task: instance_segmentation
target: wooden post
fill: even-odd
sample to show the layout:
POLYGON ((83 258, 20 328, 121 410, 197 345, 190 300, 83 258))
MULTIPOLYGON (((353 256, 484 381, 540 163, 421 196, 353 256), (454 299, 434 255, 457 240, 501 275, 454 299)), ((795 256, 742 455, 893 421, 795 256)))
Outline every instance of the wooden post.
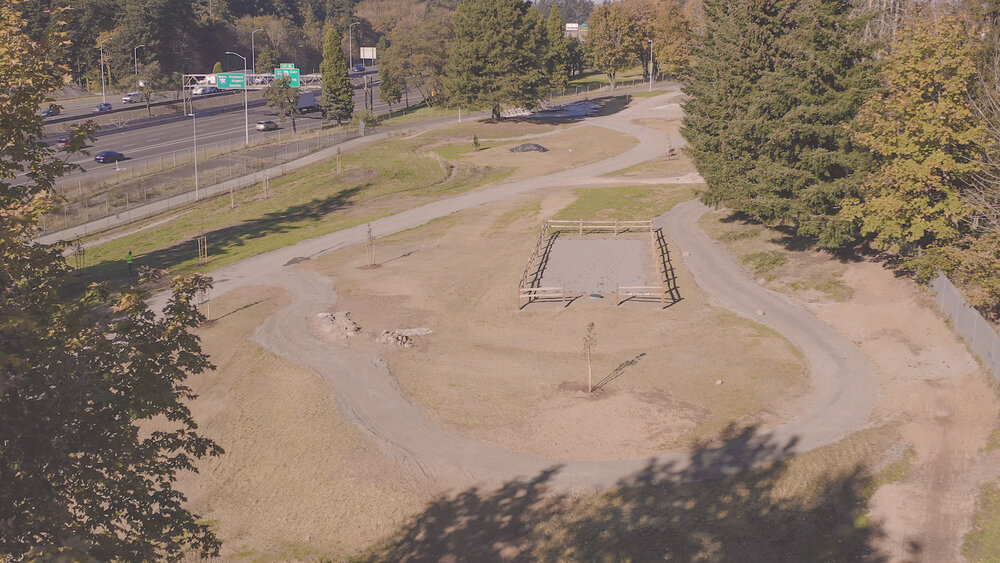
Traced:
POLYGON ((581 218, 579 221, 579 235, 583 236, 582 235, 583 221, 581 218))
POLYGON ((616 283, 616 307, 620 305, 620 293, 619 295, 620 288, 620 284, 616 283))
POLYGON ((565 309, 566 303, 566 293, 565 286, 563 286, 562 291, 562 302, 565 309))

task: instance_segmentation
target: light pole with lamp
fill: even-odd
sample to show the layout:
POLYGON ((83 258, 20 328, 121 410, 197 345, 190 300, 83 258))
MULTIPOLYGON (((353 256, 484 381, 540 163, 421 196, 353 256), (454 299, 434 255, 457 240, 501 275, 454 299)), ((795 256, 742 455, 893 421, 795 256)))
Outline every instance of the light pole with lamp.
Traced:
POLYGON ((360 25, 360 22, 355 22, 349 25, 349 50, 350 64, 350 68, 349 72, 353 71, 353 26, 360 25))
POLYGON ((140 48, 146 47, 146 44, 141 44, 143 45, 139 45, 134 48, 134 58, 135 72, 136 78, 138 75, 137 54, 137 50, 140 48))
POLYGON ((105 77, 104 66, 105 68, 103 49, 103 43, 110 40, 112 38, 110 37, 104 39, 99 42, 99 47, 101 54, 101 67, 102 89, 102 103, 106 103, 105 81, 105 77))
POLYGON ((198 171, 197 148, 196 119, 196 116, 193 112, 187 116, 193 118, 193 135, 194 157, 195 186, 195 194, 196 202, 199 198, 199 180, 198 171))
POLYGON ((255 55, 255 51, 254 34, 261 31, 266 31, 262 28, 259 28, 252 31, 251 36, 251 56, 253 69, 255 74, 258 72, 256 68, 255 55))
POLYGON ((649 71, 649 92, 653 91, 652 90, 653 82, 653 40, 651 39, 649 40, 650 48, 649 71))
POLYGON ((244 98, 245 120, 245 140, 246 146, 249 146, 248 108, 247 85, 247 59, 243 56, 237 53, 227 50, 226 55, 234 55, 240 57, 244 62, 244 98))

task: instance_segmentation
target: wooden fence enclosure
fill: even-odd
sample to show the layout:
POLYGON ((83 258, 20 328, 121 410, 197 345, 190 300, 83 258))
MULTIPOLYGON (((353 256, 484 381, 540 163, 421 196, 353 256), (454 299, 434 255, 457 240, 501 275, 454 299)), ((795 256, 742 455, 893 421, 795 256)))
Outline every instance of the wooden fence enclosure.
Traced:
POLYGON ((658 299, 663 309, 680 299, 665 240, 661 230, 654 228, 651 220, 639 221, 587 221, 581 220, 547 220, 542 226, 532 253, 528 260, 518 285, 517 298, 518 310, 535 301, 560 301, 564 307, 580 296, 568 294, 565 287, 544 287, 540 285, 543 273, 556 238, 562 233, 570 233, 581 235, 595 233, 612 233, 616 236, 623 233, 646 232, 650 234, 651 248, 661 283, 653 286, 616 286, 616 306, 633 299, 642 300, 658 299))

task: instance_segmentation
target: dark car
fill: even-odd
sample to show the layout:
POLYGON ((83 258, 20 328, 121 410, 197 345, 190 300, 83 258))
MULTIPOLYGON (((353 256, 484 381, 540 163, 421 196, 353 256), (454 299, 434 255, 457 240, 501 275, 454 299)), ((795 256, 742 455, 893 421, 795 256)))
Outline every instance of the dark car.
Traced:
POLYGON ((102 113, 111 111, 112 107, 110 103, 102 103, 95 106, 91 113, 102 113))
POLYGON ((63 149, 67 147, 68 145, 69 139, 65 137, 62 137, 53 142, 53 145, 58 148, 63 149))
POLYGON ((58 115, 60 112, 59 108, 54 106, 50 106, 41 112, 41 117, 50 117, 58 115))
POLYGON ((117 162, 125 159, 124 154, 113 151, 100 151, 95 155, 94 160, 100 163, 117 162))
POLYGON ((355 72, 364 72, 365 70, 365 65, 363 64, 358 64, 354 66, 352 70, 355 72))
POLYGON ((275 122, 271 121, 258 121, 256 124, 256 129, 259 131, 264 131, 277 130, 278 126, 275 122))

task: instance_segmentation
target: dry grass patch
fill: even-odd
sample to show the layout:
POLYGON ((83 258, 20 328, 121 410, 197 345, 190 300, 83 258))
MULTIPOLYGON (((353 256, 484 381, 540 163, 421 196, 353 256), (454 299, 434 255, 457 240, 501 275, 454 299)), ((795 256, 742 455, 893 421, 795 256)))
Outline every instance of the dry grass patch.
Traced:
POLYGON ((468 165, 492 168, 507 166, 515 167, 511 180, 533 177, 573 168, 620 154, 635 146, 638 141, 631 135, 595 126, 585 126, 547 136, 537 141, 548 149, 548 152, 511 153, 510 150, 517 142, 494 143, 486 143, 481 150, 475 151, 470 139, 463 140, 460 150, 448 155, 456 157, 458 162, 468 165))
POLYGON ((764 327, 708 305, 679 260, 676 264, 683 301, 664 311, 651 304, 628 304, 617 308, 609 301, 579 300, 567 308, 539 303, 519 311, 515 306, 516 286, 541 220, 535 210, 552 208, 549 199, 567 200, 558 189, 542 198, 526 198, 465 211, 449 222, 438 222, 379 241, 380 268, 364 270, 364 249, 351 248, 320 258, 321 271, 332 277, 340 299, 335 308, 349 311, 360 326, 373 332, 397 328, 427 327, 435 331, 410 350, 388 350, 387 360, 403 391, 439 422, 512 449, 551 456, 589 459, 639 456, 712 438, 729 424, 765 424, 785 418, 784 405, 806 390, 803 362, 789 343, 764 327), (586 364, 580 352, 581 340, 588 322, 596 323, 595 382, 624 362, 646 354, 595 395, 585 394, 586 364))
POLYGON ((853 290, 841 279, 846 270, 845 264, 831 257, 828 253, 816 250, 790 250, 789 246, 795 243, 780 232, 768 229, 761 225, 739 220, 725 210, 708 213, 700 219, 700 225, 710 236, 724 243, 737 258, 758 281, 771 289, 783 292, 806 301, 815 302, 828 300, 845 301, 851 297, 853 290))
POLYGON ((213 523, 223 543, 223 557, 255 560, 316 559, 321 555, 354 553, 397 526, 426 499, 420 485, 372 446, 355 426, 342 420, 333 389, 315 373, 268 353, 247 339, 263 320, 287 302, 283 292, 272 288, 244 287, 212 301, 211 314, 216 318, 197 332, 218 370, 190 380, 199 397, 190 406, 203 434, 217 441, 227 452, 221 457, 201 463, 200 474, 182 475, 177 486, 188 496, 191 508, 213 523))

